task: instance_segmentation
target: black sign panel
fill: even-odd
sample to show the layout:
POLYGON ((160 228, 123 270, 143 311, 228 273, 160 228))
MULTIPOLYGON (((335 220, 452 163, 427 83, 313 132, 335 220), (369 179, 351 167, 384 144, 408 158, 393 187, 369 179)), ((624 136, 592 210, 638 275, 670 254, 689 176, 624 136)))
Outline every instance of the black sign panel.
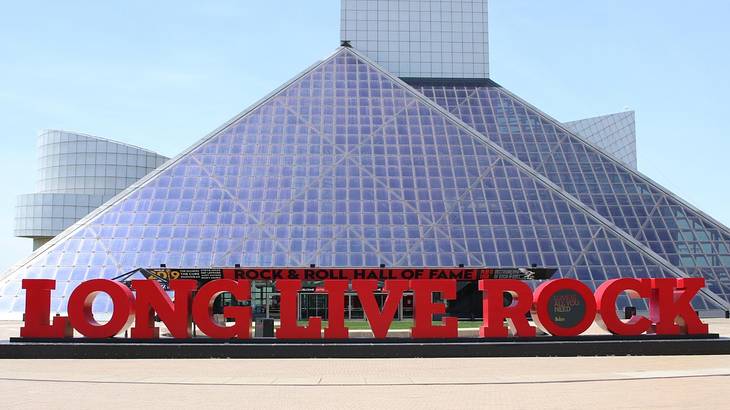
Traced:
POLYGON ((555 292, 550 298, 548 302, 548 312, 553 322, 557 325, 564 328, 572 328, 578 325, 585 317, 586 306, 586 302, 581 294, 570 289, 566 289, 555 292))
POLYGON ((222 269, 213 268, 211 269, 198 269, 183 268, 179 269, 147 269, 152 274, 147 278, 158 278, 164 280, 192 279, 193 280, 207 281, 221 279, 223 278, 223 273, 222 269))
POLYGON ((216 280, 224 278, 238 280, 258 280, 273 281, 287 279, 295 279, 309 281, 318 281, 330 279, 349 280, 359 280, 370 279, 385 280, 402 279, 406 280, 437 279, 454 279, 464 281, 474 281, 484 279, 498 279, 541 280, 550 278, 557 270, 552 268, 405 268, 249 268, 237 267, 235 268, 163 268, 141 269, 147 278, 165 281, 185 279, 204 281, 216 280))

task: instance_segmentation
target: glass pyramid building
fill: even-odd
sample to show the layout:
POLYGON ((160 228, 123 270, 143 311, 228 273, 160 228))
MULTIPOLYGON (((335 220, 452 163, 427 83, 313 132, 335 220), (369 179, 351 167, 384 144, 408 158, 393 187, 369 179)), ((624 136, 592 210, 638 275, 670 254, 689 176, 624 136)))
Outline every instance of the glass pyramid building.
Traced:
MULTIPOLYGON (((353 49, 341 48, 100 207, 10 270, 0 280, 0 316, 18 316, 24 309, 23 278, 56 278, 58 287, 52 296, 52 311, 64 313, 68 295, 82 281, 95 278, 111 278, 141 267, 169 266, 173 267, 268 266, 454 266, 527 267, 532 265, 557 267, 560 276, 578 278, 593 287, 607 279, 619 277, 681 277, 703 275, 709 287, 692 301, 699 310, 727 310, 730 290, 729 230, 588 144, 496 84, 406 84, 353 49)), ((108 312, 112 307, 102 299, 95 310, 108 312)))
POLYGON ((469 125, 579 200, 689 276, 706 278, 708 289, 730 302, 730 230, 726 227, 651 180, 574 134, 554 120, 492 81, 487 81, 481 84, 457 85, 413 84, 419 91, 447 109, 469 125))

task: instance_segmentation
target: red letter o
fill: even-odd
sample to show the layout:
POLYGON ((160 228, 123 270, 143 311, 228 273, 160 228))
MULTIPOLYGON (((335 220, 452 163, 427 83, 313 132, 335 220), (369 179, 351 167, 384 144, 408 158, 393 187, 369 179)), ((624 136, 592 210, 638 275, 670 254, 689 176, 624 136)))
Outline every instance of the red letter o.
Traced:
POLYGON ((94 279, 82 283, 75 288, 68 301, 68 311, 69 319, 73 327, 87 338, 105 338, 112 337, 126 329, 132 322, 134 318, 134 296, 130 289, 121 283, 106 279, 94 279), (105 324, 99 324, 94 318, 92 310, 93 301, 100 292, 108 294, 113 303, 113 312, 110 320, 105 324))
MULTIPOLYGON (((562 336, 567 337, 579 335, 589 328, 593 322, 596 314, 596 306, 593 293, 584 284, 577 280, 571 279, 558 279, 543 283, 536 290, 534 294, 534 302, 532 310, 533 319, 540 329, 554 336, 562 336), (571 326, 560 325, 553 321, 550 314, 550 303, 554 296, 559 297, 564 296, 557 293, 564 291, 566 298, 571 293, 575 294, 583 300, 584 304, 584 309, 583 316, 575 325, 571 326)), ((558 306, 557 301, 553 301, 553 311, 563 307, 568 308, 565 304, 558 306)))

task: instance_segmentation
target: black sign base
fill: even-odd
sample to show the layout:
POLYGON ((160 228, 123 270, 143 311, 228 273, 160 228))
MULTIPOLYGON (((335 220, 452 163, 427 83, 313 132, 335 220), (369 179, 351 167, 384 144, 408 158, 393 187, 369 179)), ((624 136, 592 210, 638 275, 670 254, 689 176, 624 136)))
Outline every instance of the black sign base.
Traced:
POLYGON ((281 341, 274 339, 253 339, 244 341, 218 340, 199 338, 186 340, 164 339, 153 340, 113 339, 94 340, 90 339, 27 339, 11 338, 10 342, 0 344, 0 359, 141 359, 182 358, 393 358, 482 357, 559 357, 604 356, 730 355, 730 338, 721 338, 716 334, 701 336, 641 336, 637 337, 587 336, 572 338, 558 338, 548 337, 508 339, 488 339, 464 338, 448 340, 426 340, 396 339, 374 340, 352 339, 340 341, 313 340, 293 341, 281 341))

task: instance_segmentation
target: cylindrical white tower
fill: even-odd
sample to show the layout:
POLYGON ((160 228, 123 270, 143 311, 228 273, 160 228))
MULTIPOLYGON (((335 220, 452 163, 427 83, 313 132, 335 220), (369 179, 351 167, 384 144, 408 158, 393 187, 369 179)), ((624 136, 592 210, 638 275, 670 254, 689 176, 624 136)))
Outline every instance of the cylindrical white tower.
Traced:
POLYGON ((15 228, 15 236, 32 238, 34 250, 95 209, 113 196, 165 162, 168 158, 148 150, 122 143, 88 135, 56 130, 47 130, 40 133, 37 146, 38 156, 38 172, 36 192, 19 196, 16 207, 15 228))

